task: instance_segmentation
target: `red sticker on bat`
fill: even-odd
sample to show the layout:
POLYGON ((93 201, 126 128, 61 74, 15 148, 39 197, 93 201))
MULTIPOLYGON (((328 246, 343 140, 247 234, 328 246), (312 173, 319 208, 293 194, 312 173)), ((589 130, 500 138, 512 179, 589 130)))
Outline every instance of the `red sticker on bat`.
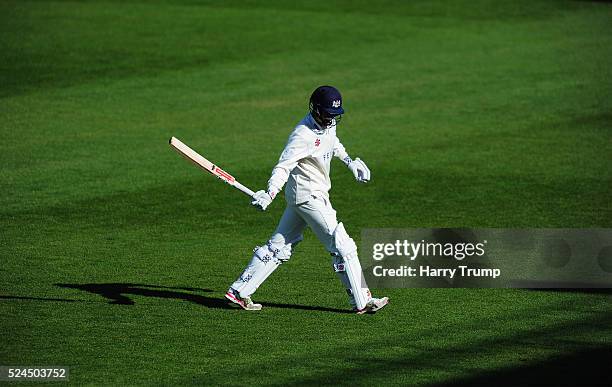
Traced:
POLYGON ((235 180, 235 178, 231 175, 223 170, 216 166, 213 166, 213 171, 215 174, 216 175, 226 181, 229 182, 233 183, 235 180))

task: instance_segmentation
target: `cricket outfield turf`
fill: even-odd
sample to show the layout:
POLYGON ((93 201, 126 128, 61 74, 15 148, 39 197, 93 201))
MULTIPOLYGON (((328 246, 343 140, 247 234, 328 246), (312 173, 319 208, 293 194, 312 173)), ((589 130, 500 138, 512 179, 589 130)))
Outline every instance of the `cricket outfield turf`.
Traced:
POLYGON ((359 316, 348 312, 346 296, 332 269, 330 258, 310 231, 292 256, 254 295, 265 309, 251 314, 228 306, 222 295, 248 261, 253 247, 267 240, 285 206, 279 197, 264 214, 250 207, 246 197, 184 161, 168 147, 168 137, 177 136, 254 190, 263 188, 293 126, 305 115, 310 92, 319 84, 333 84, 343 92, 346 114, 337 132, 350 154, 366 161, 373 175, 369 185, 358 185, 341 162, 333 160, 331 200, 350 234, 359 241, 361 229, 384 227, 450 227, 567 228, 612 227, 612 3, 575 1, 379 1, 310 1, 306 3, 238 1, 0 1, 0 112, 2 183, 0 210, 0 365, 69 365, 71 382, 79 384, 379 384, 446 385, 609 384, 612 349, 612 302, 609 291, 541 291, 498 289, 375 289, 375 295, 390 296, 391 304, 378 314, 359 316))

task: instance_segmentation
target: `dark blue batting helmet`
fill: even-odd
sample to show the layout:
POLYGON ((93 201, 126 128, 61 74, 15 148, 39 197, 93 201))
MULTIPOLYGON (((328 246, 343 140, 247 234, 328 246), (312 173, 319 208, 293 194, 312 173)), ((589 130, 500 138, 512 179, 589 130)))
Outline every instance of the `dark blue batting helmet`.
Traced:
POLYGON ((339 91, 335 87, 329 86, 321 86, 315 89, 310 98, 310 111, 312 115, 319 124, 325 127, 330 126, 334 119, 337 123, 340 120, 340 116, 345 112, 342 106, 342 97, 339 91))

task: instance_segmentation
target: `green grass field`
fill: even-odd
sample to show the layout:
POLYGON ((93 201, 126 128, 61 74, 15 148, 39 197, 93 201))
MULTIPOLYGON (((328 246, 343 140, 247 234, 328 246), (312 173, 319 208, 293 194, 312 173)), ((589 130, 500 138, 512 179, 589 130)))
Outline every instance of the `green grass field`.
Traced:
POLYGON ((166 144, 174 134, 255 189, 263 188, 293 126, 304 116, 311 91, 320 84, 333 84, 343 92, 346 111, 338 133, 350 154, 365 159, 373 173, 371 185, 358 185, 340 161, 334 161, 332 201, 349 233, 359 240, 361 229, 383 227, 612 227, 612 3, 582 1, 311 1, 299 6, 292 2, 218 1, 0 1, 0 160, 2 167, 0 206, 0 365, 67 365, 72 383, 104 385, 231 384, 358 384, 463 385, 590 384, 611 382, 612 306, 609 292, 470 289, 377 289, 376 294, 390 296, 392 303, 378 315, 359 316, 349 313, 345 294, 331 267, 329 257, 310 231, 293 256, 260 289, 254 298, 266 307, 259 313, 246 313, 227 306, 222 295, 249 260, 253 246, 265 242, 285 207, 280 198, 263 214, 250 207, 246 197, 183 161, 166 144))

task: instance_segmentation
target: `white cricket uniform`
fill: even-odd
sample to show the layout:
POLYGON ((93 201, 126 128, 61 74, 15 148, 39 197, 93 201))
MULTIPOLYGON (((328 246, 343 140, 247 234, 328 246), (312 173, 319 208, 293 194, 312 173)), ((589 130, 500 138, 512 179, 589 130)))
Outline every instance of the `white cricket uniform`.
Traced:
POLYGON ((348 155, 336 134, 336 125, 321 130, 309 113, 296 127, 292 132, 268 183, 269 191, 278 192, 286 184, 285 198, 287 203, 287 207, 270 241, 274 247, 279 248, 288 243, 294 244, 302 239, 302 232, 308 224, 329 252, 335 252, 333 240, 333 233, 337 225, 336 211, 332 207, 329 200, 329 192, 331 188, 330 173, 330 166, 332 155, 344 160, 348 155))
POLYGON ((250 263, 241 275, 230 287, 244 297, 249 297, 278 266, 290 258, 293 247, 303 239, 303 231, 308 225, 332 256, 332 261, 334 268, 349 294, 349 302, 355 307, 361 310, 372 297, 363 279, 354 241, 346 233, 342 224, 337 223, 336 212, 329 202, 329 192, 331 185, 329 173, 332 155, 350 163, 350 158, 336 135, 335 123, 329 128, 321 129, 309 113, 293 130, 268 183, 268 192, 278 193, 286 184, 285 195, 287 206, 275 231, 266 245, 257 247, 250 263))

